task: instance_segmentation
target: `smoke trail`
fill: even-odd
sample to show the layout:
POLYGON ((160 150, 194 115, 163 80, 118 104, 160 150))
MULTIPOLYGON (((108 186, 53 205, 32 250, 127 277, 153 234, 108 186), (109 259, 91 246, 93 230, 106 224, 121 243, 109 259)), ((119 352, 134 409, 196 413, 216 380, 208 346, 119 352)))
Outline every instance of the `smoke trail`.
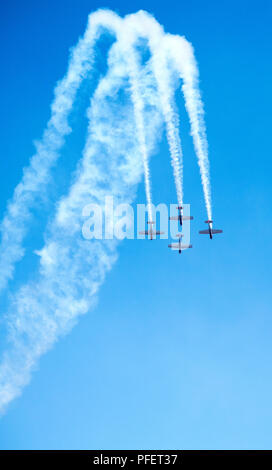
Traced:
POLYGON ((193 138, 194 145, 199 164, 204 195, 208 219, 212 221, 212 207, 211 200, 210 177, 209 166, 208 147, 204 117, 204 111, 198 84, 198 78, 199 74, 197 64, 194 55, 193 47, 185 38, 177 36, 168 35, 165 39, 167 49, 173 60, 183 82, 182 90, 184 95, 186 108, 189 116, 191 127, 191 134, 193 138))
MULTIPOLYGON (((174 57, 176 65, 184 81, 183 89, 187 108, 190 118, 193 138, 200 167, 205 200, 209 217, 211 219, 211 204, 209 180, 209 166, 202 106, 197 86, 197 69, 190 45, 182 38, 164 34, 163 28, 158 24, 154 18, 145 12, 141 11, 136 14, 127 16, 123 20, 111 11, 101 10, 90 15, 86 31, 83 37, 73 51, 66 76, 55 89, 55 98, 51 106, 52 114, 45 131, 42 140, 37 146, 37 153, 32 157, 29 167, 25 169, 23 179, 16 188, 12 199, 7 208, 7 212, 1 225, 2 238, 0 246, 0 291, 6 286, 14 271, 14 264, 25 255, 22 243, 27 230, 27 225, 31 218, 31 209, 38 198, 40 193, 45 190, 50 177, 50 170, 57 160, 59 155, 59 151, 64 142, 64 138, 71 130, 68 125, 68 117, 73 105, 76 93, 82 81, 86 77, 92 66, 94 57, 93 46, 104 28, 118 36, 124 28, 128 36, 130 27, 134 36, 144 37, 148 39, 152 55, 153 69, 156 78, 161 99, 161 103, 166 125, 167 135, 173 168, 178 200, 180 205, 183 199, 182 166, 182 151, 176 119, 173 109, 173 88, 171 84, 169 66, 166 55, 174 57), (165 48, 165 43, 171 43, 173 47, 165 48)), ((145 140, 142 130, 144 126, 135 70, 131 75, 132 86, 135 108, 135 114, 145 173, 145 182, 148 206, 151 206, 150 176, 148 166, 148 156, 145 150, 145 140)))
MULTIPOLYGON (((23 257, 24 253, 22 243, 27 230, 27 225, 31 218, 31 208, 48 183, 51 169, 59 157, 59 152, 64 142, 64 137, 71 132, 68 123, 68 118, 74 102, 75 96, 82 81, 87 75, 91 68, 94 58, 93 47, 103 28, 116 34, 122 30, 122 22, 125 23, 126 19, 122 20, 115 13, 105 10, 99 10, 89 16, 88 23, 85 34, 73 51, 67 73, 55 90, 55 98, 51 106, 52 113, 41 142, 37 144, 37 153, 32 157, 29 167, 25 169, 23 179, 15 189, 13 197, 8 206, 7 212, 1 225, 2 240, 0 246, 0 291, 6 287, 8 281, 13 275, 15 263, 23 257)), ((135 106, 135 114, 138 125, 138 133, 141 143, 145 174, 145 182, 148 204, 150 213, 151 202, 150 179, 148 165, 148 158, 145 151, 144 139, 142 131, 143 127, 140 114, 140 98, 135 106)), ((134 74, 131 78, 133 83, 134 97, 138 96, 134 70, 134 74)))
POLYGON ((162 28, 153 17, 144 11, 139 12, 126 18, 129 27, 132 27, 138 35, 147 38, 151 52, 152 67, 157 84, 161 102, 161 106, 166 126, 167 137, 171 158, 171 162, 173 167, 175 184, 176 188, 178 203, 182 206, 183 198, 183 160, 182 149, 179 135, 178 122, 175 115, 173 107, 174 95, 174 91, 171 85, 171 73, 170 64, 167 59, 168 51, 165 47, 165 39, 167 36, 162 28))
MULTIPOLYGON (((135 186, 141 178, 142 170, 138 157, 139 149, 135 142, 133 114, 129 95, 122 107, 118 101, 118 90, 125 87, 127 74, 126 65, 118 43, 112 47, 109 57, 109 71, 105 78, 101 80, 93 97, 88 113, 89 123, 88 134, 82 161, 78 166, 77 177, 68 194, 59 201, 56 215, 48 230, 44 247, 37 252, 40 257, 40 266, 37 279, 21 287, 15 296, 9 317, 9 348, 4 354, 0 367, 0 411, 4 410, 9 402, 21 393, 22 388, 29 382, 32 371, 41 355, 48 351, 57 340, 74 326, 78 316, 88 312, 95 303, 95 296, 107 273, 117 258, 116 250, 118 242, 114 240, 104 240, 86 241, 80 236, 82 224, 82 208, 91 201, 103 207, 105 194, 109 194, 118 198, 118 202, 131 202, 135 194, 135 186), (104 155, 102 163, 100 154, 104 155), (120 136, 116 140, 116 132, 120 136)), ((144 105, 148 104, 145 127, 148 138, 147 151, 152 152, 161 124, 158 102, 154 104, 154 81, 146 69, 141 76, 145 86, 144 105)))
POLYGON ((84 78, 86 78, 93 64, 94 58, 93 47, 101 32, 101 26, 105 26, 108 30, 117 29, 121 19, 112 12, 104 11, 98 11, 89 16, 88 24, 84 35, 72 52, 66 75, 59 83, 55 89, 55 97, 51 107, 51 116, 48 122, 41 141, 36 146, 38 151, 31 159, 30 164, 24 171, 22 180, 15 189, 13 197, 8 205, 6 214, 1 224, 2 239, 0 246, 0 291, 6 287, 8 281, 13 275, 15 263, 23 257, 24 253, 22 242, 27 231, 27 225, 31 219, 31 209, 41 193, 45 190, 50 178, 50 170, 57 160, 66 135, 72 132, 67 122, 74 102, 76 94, 84 78))
POLYGON ((161 104, 166 126, 167 139, 171 157, 171 161, 173 169, 178 202, 178 206, 182 206, 183 202, 183 157, 177 122, 173 108, 172 101, 173 103, 173 91, 170 87, 170 79, 167 68, 165 56, 161 52, 157 50, 153 52, 154 72, 158 84, 158 88, 161 98, 161 104))
POLYGON ((24 174, 22 181, 17 187, 2 224, 2 242, 0 248, 0 289, 4 288, 14 269, 14 263, 23 256, 22 242, 31 218, 31 208, 48 183, 51 166, 56 162, 65 137, 70 131, 68 119, 78 88, 91 69, 94 58, 94 43, 104 29, 116 35, 116 43, 111 47, 108 58, 108 74, 100 81, 88 111, 89 124, 87 138, 82 160, 78 166, 77 176, 67 195, 60 200, 54 220, 47 228, 44 248, 39 250, 40 264, 37 276, 18 290, 8 311, 9 338, 10 344, 0 365, 0 410, 4 409, 10 401, 21 393, 21 388, 29 382, 31 373, 40 356, 49 349, 60 336, 71 330, 78 316, 89 311, 95 301, 95 295, 117 256, 117 241, 104 240, 87 242, 80 237, 82 223, 81 212, 84 205, 93 202, 103 205, 106 194, 115 195, 119 202, 129 202, 134 198, 136 184, 140 181, 142 170, 138 154, 142 156, 145 175, 145 184, 148 207, 151 212, 151 190, 148 161, 158 137, 162 114, 165 121, 179 204, 183 201, 182 176, 182 153, 174 107, 174 91, 171 77, 178 71, 184 80, 183 90, 190 119, 195 146, 199 161, 207 208, 210 208, 209 176, 207 168, 207 152, 201 102, 197 86, 197 70, 190 46, 184 39, 167 35, 153 17, 142 11, 121 19, 111 11, 99 11, 90 15, 86 31, 73 52, 66 75, 56 88, 51 117, 37 150, 24 174), (137 41, 140 37, 147 38, 152 57, 146 67, 141 66, 134 48, 137 41), (127 96, 126 103, 118 103, 118 90, 127 90, 127 80, 129 80, 131 96, 127 96), (133 133, 136 122, 137 140, 133 133))
POLYGON ((139 65, 135 54, 132 48, 127 50, 127 61, 129 68, 129 74, 131 86, 131 92, 132 100, 134 105, 134 109, 136 125, 138 135, 139 145, 139 149, 142 156, 143 162, 145 181, 145 187, 147 204, 148 212, 148 220, 152 222, 152 199, 151 194, 150 175, 146 142, 145 131, 145 126, 143 117, 144 115, 144 106, 139 87, 139 65))

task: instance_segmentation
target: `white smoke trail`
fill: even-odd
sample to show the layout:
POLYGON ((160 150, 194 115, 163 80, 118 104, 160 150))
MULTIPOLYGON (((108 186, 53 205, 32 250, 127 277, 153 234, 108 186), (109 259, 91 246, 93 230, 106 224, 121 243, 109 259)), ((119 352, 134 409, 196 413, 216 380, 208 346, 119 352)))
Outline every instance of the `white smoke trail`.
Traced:
MULTIPOLYGON (((166 132, 171 158, 177 195, 178 205, 182 207, 183 201, 183 156, 178 126, 173 107, 173 90, 170 86, 170 78, 165 54, 156 48, 153 52, 154 73, 158 84, 158 88, 161 98, 161 104, 165 122, 166 124, 166 132)), ((160 47, 163 48, 163 43, 160 47)))
POLYGON ((174 97, 174 91, 171 85, 171 75, 174 71, 170 69, 170 64, 168 60, 168 51, 165 45, 165 40, 166 36, 162 27, 153 17, 144 11, 140 11, 133 15, 129 15, 126 19, 129 28, 134 30, 136 35, 147 38, 151 53, 152 67, 157 84, 161 102, 161 106, 166 126, 167 137, 171 158, 171 162, 173 167, 175 184, 177 193, 177 198, 180 206, 183 202, 183 160, 182 149, 179 135, 178 122, 175 115, 173 107, 174 97))
POLYGON ((148 220, 152 221, 152 201, 150 175, 149 164, 149 157, 147 148, 144 115, 144 101, 142 97, 142 92, 140 84, 141 70, 141 66, 139 60, 139 54, 136 53, 135 46, 137 42, 138 36, 134 26, 134 25, 129 22, 130 15, 123 20, 122 27, 115 31, 118 43, 121 50, 126 61, 130 85, 132 102, 133 102, 136 127, 140 153, 142 158, 144 172, 146 197, 148 213, 148 220))
MULTIPOLYGON (((29 167, 25 169, 23 179, 16 188, 12 199, 8 206, 7 212, 1 225, 2 238, 0 246, 0 291, 6 286, 8 281, 13 275, 15 263, 22 258, 24 251, 22 244, 31 216, 31 209, 42 191, 45 190, 50 177, 50 170, 57 160, 59 155, 59 151, 64 142, 64 138, 70 131, 68 124, 68 118, 79 86, 90 70, 93 62, 93 46, 104 28, 118 36, 124 28, 128 35, 130 27, 134 36, 144 37, 148 39, 152 55, 153 68, 161 98, 162 109, 166 123, 167 133, 175 179, 178 201, 181 205, 183 199, 182 180, 182 153, 180 140, 173 107, 173 89, 170 85, 170 77, 169 64, 165 55, 174 57, 175 63, 184 81, 183 87, 187 108, 190 118, 193 138, 200 167, 205 199, 209 218, 211 217, 211 208, 209 178, 209 170, 205 130, 203 119, 203 110, 197 86, 197 69, 190 44, 185 40, 177 36, 165 35, 163 29, 152 16, 142 11, 136 14, 127 16, 123 20, 111 11, 101 10, 90 15, 86 32, 73 51, 67 74, 55 89, 55 98, 51 106, 52 114, 45 131, 41 142, 37 146, 37 153, 33 156, 29 167), (164 46, 171 43, 171 47, 164 46)), ((135 112, 138 130, 138 137, 141 142, 141 150, 145 172, 145 183, 148 203, 151 207, 150 176, 148 166, 148 156, 145 151, 144 136, 142 130, 143 126, 140 99, 135 106, 135 112)), ((132 73, 131 78, 133 83, 134 97, 139 98, 137 83, 132 73)))
MULTIPOLYGON (((31 208, 48 183, 51 169, 59 157, 59 152, 64 142, 64 138, 71 130, 68 125, 68 118, 73 105, 76 93, 82 81, 86 77, 92 66, 94 53, 93 52, 94 45, 101 32, 101 28, 107 29, 117 35, 122 31, 122 26, 135 15, 130 15, 123 20, 114 13, 106 10, 100 10, 89 16, 86 32, 73 51, 66 76, 62 80, 55 89, 55 98, 51 106, 52 114, 45 131, 41 142, 37 144, 37 153, 32 157, 29 167, 25 169, 23 179, 16 188, 12 199, 8 206, 7 212, 1 225, 2 240, 0 246, 0 291, 4 289, 13 275, 15 263, 23 257, 24 253, 22 243, 27 230, 27 225, 31 218, 31 208)), ((131 78, 133 83, 134 99, 138 98, 135 104, 135 113, 138 126, 138 134, 141 141, 141 150, 145 173, 145 182, 148 204, 150 213, 151 202, 150 179, 148 165, 148 156, 146 155, 140 111, 140 102, 135 72, 136 68, 131 78)), ((139 15, 146 15, 150 22, 151 17, 143 12, 139 15)), ((133 19, 134 28, 138 20, 133 19)), ((130 28, 125 28, 128 34, 130 28)), ((147 29, 144 35, 148 35, 147 29)))
MULTIPOLYGON (((117 257, 117 240, 106 240, 86 241, 80 236, 82 223, 81 209, 92 201, 103 207, 105 194, 109 194, 118 198, 118 203, 131 201, 135 193, 135 184, 140 181, 142 170, 138 156, 139 150, 134 133, 134 120, 128 117, 132 114, 129 96, 126 104, 122 106, 112 98, 118 95, 118 90, 124 87, 127 74, 126 64, 118 43, 112 47, 109 57, 109 71, 106 77, 101 80, 92 100, 88 115, 90 125, 82 161, 79 165, 77 179, 70 189, 69 194, 60 200, 55 218, 49 229, 45 245, 38 253, 41 258, 38 278, 20 288, 16 295, 9 316, 9 348, 4 354, 0 367, 0 411, 4 410, 9 402, 21 393, 22 388, 29 382, 32 371, 41 355, 51 348, 57 339, 71 329, 80 315, 89 311, 95 301, 95 295, 105 276, 117 257), (101 168, 101 154, 105 155, 101 168), (116 132, 120 136, 116 140, 116 132)), ((149 111, 145 113, 147 120, 145 126, 148 142, 147 151, 151 152, 161 125, 159 107, 154 96, 155 89, 152 77, 147 71, 140 76, 145 86, 145 101, 149 106, 149 111)))
POLYGON ((50 178, 50 170, 59 157, 59 152, 64 142, 64 137, 71 132, 68 122, 68 118, 75 100, 76 94, 84 78, 86 78, 93 64, 94 58, 94 51, 93 47, 101 32, 102 25, 109 30, 117 29, 121 19, 112 12, 100 10, 89 16, 88 24, 84 35, 72 52, 67 72, 64 78, 60 81, 55 90, 55 97, 51 107, 51 116, 45 130, 41 141, 36 146, 38 151, 31 159, 30 164, 24 171, 22 180, 15 189, 13 197, 8 205, 6 214, 1 224, 2 239, 0 246, 0 291, 6 287, 8 280, 12 278, 14 270, 14 264, 23 257, 24 253, 22 243, 31 219, 31 209, 41 193, 45 190, 50 178))
POLYGON ((189 116, 191 127, 191 134, 193 138, 194 145, 200 169, 202 184, 208 219, 212 221, 212 207, 211 200, 210 177, 209 165, 208 148, 204 118, 204 111, 198 84, 199 73, 192 46, 184 37, 169 35, 165 37, 166 46, 169 54, 172 58, 183 82, 182 90, 184 95, 186 108, 189 116))
POLYGON ((147 204, 148 212, 148 220, 152 222, 152 199, 151 195, 150 174, 147 149, 145 132, 144 113, 144 104, 141 95, 139 84, 139 66, 136 55, 132 47, 127 50, 127 61, 129 69, 129 73, 131 88, 131 92, 132 100, 134 105, 134 109, 136 125, 138 135, 139 145, 139 149, 142 156, 143 162, 145 181, 145 187, 147 204))
POLYGON ((26 170, 22 181, 17 187, 2 224, 2 243, 0 247, 0 289, 4 288, 13 271, 15 262, 23 256, 22 242, 31 218, 31 209, 41 190, 45 190, 52 165, 56 162, 65 136, 69 133, 68 118, 79 86, 90 70, 93 62, 95 41, 104 28, 116 35, 117 41, 111 48, 108 59, 108 75, 101 80, 95 93, 88 114, 90 124, 82 161, 78 167, 77 178, 66 197, 61 199, 53 222, 48 229, 44 248, 38 252, 41 258, 39 271, 36 279, 20 288, 16 294, 8 316, 10 346, 6 351, 0 366, 0 410, 4 409, 11 400, 20 394, 22 387, 29 382, 31 373, 40 356, 50 348, 59 337, 71 329, 79 315, 87 312, 93 304, 95 294, 115 260, 117 242, 104 240, 88 243, 80 237, 82 219, 80 215, 83 207, 92 201, 102 205, 107 194, 114 195, 121 201, 130 202, 134 196, 136 183, 140 180, 142 167, 138 159, 141 153, 145 175, 145 183, 148 206, 151 207, 151 192, 148 160, 157 139, 161 122, 161 109, 165 121, 179 203, 183 201, 182 178, 182 153, 174 110, 174 92, 170 77, 178 70, 183 79, 186 104, 190 117, 193 136, 200 164, 206 204, 209 199, 205 146, 205 139, 194 65, 185 40, 178 41, 174 37, 167 35, 153 17, 144 12, 127 16, 123 20, 111 11, 98 11, 90 16, 85 34, 74 50, 66 75, 56 88, 51 117, 35 156, 26 170), (146 67, 141 66, 133 46, 137 38, 147 38, 151 53, 151 59, 146 67), (124 106, 117 102, 118 89, 126 89, 127 76, 129 80, 135 120, 131 119, 130 96, 124 106), (176 50, 169 52, 170 37, 176 50), (185 62, 180 64, 178 50, 181 46, 180 54, 185 62), (133 135, 136 122, 137 138, 133 135), (124 55, 124 50, 129 51, 131 56, 124 55))

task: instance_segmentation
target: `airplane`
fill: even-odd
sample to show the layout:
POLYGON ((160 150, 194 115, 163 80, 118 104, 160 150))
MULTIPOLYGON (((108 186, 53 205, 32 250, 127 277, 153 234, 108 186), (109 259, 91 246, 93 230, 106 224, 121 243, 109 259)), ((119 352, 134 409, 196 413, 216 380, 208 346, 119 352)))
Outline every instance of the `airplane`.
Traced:
POLYGON ((198 232, 201 234, 209 234, 211 240, 213 238, 213 234, 221 233, 224 231, 215 229, 212 228, 213 221, 212 220, 208 220, 204 222, 207 223, 209 227, 207 230, 202 230, 198 232))
POLYGON ((169 220, 178 220, 181 226, 182 226, 183 222, 183 220, 193 220, 193 216, 184 216, 182 212, 183 206, 179 206, 175 207, 178 209, 178 216, 173 216, 169 217, 169 220))
POLYGON ((139 234, 144 235, 150 235, 150 238, 151 240, 156 239, 156 235, 164 234, 164 232, 158 231, 152 229, 152 225, 156 222, 150 221, 149 221, 146 223, 151 225, 151 226, 149 230, 141 231, 140 230, 139 234))
POLYGON ((183 236, 184 235, 179 233, 176 235, 179 239, 178 243, 174 243, 167 246, 173 250, 178 250, 180 255, 182 252, 182 251, 188 248, 192 248, 192 245, 183 245, 181 244, 181 240, 183 236))

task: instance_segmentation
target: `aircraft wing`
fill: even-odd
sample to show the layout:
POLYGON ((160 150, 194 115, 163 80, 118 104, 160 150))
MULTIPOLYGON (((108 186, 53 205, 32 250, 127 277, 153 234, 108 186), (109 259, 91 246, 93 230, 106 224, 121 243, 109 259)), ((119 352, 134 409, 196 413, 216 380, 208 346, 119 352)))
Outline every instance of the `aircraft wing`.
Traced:
POLYGON ((213 229, 211 230, 213 234, 220 233, 224 232, 223 231, 218 229, 213 229))
POLYGON ((179 220, 179 216, 172 216, 168 218, 170 219, 168 220, 179 220))
POLYGON ((185 220, 193 220, 193 216, 182 216, 182 219, 185 220))
POLYGON ((168 245, 168 247, 174 250, 184 250, 188 248, 192 248, 192 245, 183 245, 175 244, 172 244, 168 245))
POLYGON ((209 234, 210 233, 209 230, 203 230, 199 231, 199 234, 209 234))
POLYGON ((157 235, 163 234, 166 232, 160 231, 155 231, 157 232, 152 232, 155 233, 157 235))
POLYGON ((140 231, 139 234, 142 235, 147 235, 150 233, 147 231, 140 231))

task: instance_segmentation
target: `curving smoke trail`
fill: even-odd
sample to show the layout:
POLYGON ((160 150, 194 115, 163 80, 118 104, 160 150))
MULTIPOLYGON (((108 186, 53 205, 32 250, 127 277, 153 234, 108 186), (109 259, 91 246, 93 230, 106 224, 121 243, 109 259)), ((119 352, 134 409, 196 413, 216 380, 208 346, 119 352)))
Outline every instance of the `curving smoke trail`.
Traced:
POLYGON ((150 181, 149 158, 147 147, 146 138, 144 116, 144 100, 143 102, 140 86, 140 67, 137 55, 134 51, 132 44, 127 44, 124 49, 125 56, 127 61, 129 78, 131 87, 131 97, 133 102, 134 108, 135 120, 139 144, 139 150, 142 157, 143 163, 145 182, 145 187, 148 215, 148 220, 152 222, 152 206, 151 185, 150 181))
POLYGON ((183 80, 183 89, 201 174, 208 214, 211 217, 210 193, 207 150, 202 104, 197 86, 197 69, 191 46, 185 39, 167 34, 151 15, 142 11, 122 19, 112 11, 100 10, 89 16, 86 32, 73 51, 66 75, 56 87, 51 116, 37 150, 14 193, 1 226, 2 238, 0 249, 0 290, 6 287, 8 280, 13 277, 15 263, 24 256, 23 240, 31 221, 31 210, 50 180, 50 170, 57 160, 66 135, 71 131, 68 124, 68 118, 82 81, 88 77, 94 62, 94 46, 99 36, 106 30, 117 37, 108 54, 108 72, 100 82, 92 97, 88 113, 89 124, 83 156, 78 165, 75 181, 71 185, 69 192, 58 201, 56 213, 46 229, 44 247, 36 252, 40 258, 38 270, 33 279, 18 289, 6 316, 9 343, 0 363, 0 411, 4 410, 8 403, 17 396, 28 382, 40 356, 50 349, 58 338, 71 330, 79 315, 88 312, 95 302, 96 293, 117 256, 117 240, 105 240, 87 241, 81 238, 82 208, 93 202, 103 206, 106 195, 114 195, 119 202, 132 202, 144 168, 147 204, 150 219, 152 205, 149 161, 164 121, 167 134, 179 204, 183 203, 182 172, 182 153, 178 127, 174 109, 174 95, 173 78, 178 73, 183 80), (146 65, 142 65, 136 46, 139 38, 146 38, 152 56, 146 65), (119 90, 125 90, 124 102, 117 101, 119 90))
MULTIPOLYGON (((140 164, 134 165, 138 160, 138 145, 135 145, 134 126, 133 120, 126 118, 131 114, 130 97, 126 98, 126 103, 121 106, 114 97, 118 95, 118 91, 126 85, 126 70, 123 57, 118 46, 114 44, 109 55, 109 72, 99 84, 88 111, 89 126, 87 139, 82 160, 78 163, 77 177, 67 196, 60 199, 54 220, 48 227, 44 247, 36 253, 40 256, 40 265, 37 278, 19 289, 14 299, 9 316, 9 335, 10 347, 6 352, 0 365, 0 411, 13 399, 20 394, 22 387, 29 382, 32 371, 40 356, 50 349, 57 339, 72 328, 78 316, 89 311, 95 302, 95 295, 103 281, 106 274, 117 258, 117 240, 83 240, 81 234, 82 220, 82 210, 89 202, 104 206, 105 190, 101 190, 101 185, 107 187, 107 193, 118 198, 118 202, 130 202, 134 199, 135 185, 140 181, 142 170, 140 164), (117 140, 112 132, 112 124, 120 136, 117 140), (102 168, 100 158, 101 152, 105 154, 102 168)), ((145 84, 145 104, 150 105, 147 113, 146 133, 148 137, 148 151, 152 151, 161 124, 158 105, 154 99, 154 85, 152 77, 147 71, 141 77, 145 84)))
POLYGON ((183 201, 183 156, 179 133, 178 122, 175 115, 173 103, 174 101, 174 91, 172 86, 171 88, 171 74, 169 73, 167 57, 167 51, 164 46, 164 40, 160 47, 152 41, 151 48, 152 46, 153 56, 154 74, 158 84, 158 88, 161 98, 161 105, 166 127, 166 132, 170 153, 177 195, 178 205, 182 207, 183 201))
POLYGON ((50 180, 50 171, 57 160, 66 136, 72 131, 68 124, 68 119, 74 103, 76 95, 81 84, 91 70, 94 60, 94 45, 105 27, 109 31, 117 29, 122 20, 111 11, 99 10, 89 16, 88 23, 85 33, 72 52, 66 75, 57 85, 54 92, 55 97, 51 105, 51 116, 48 122, 41 141, 36 146, 38 151, 31 159, 28 167, 24 171, 22 180, 16 187, 12 198, 8 205, 6 214, 1 224, 1 231, 2 237, 0 247, 0 291, 6 287, 9 279, 13 276, 15 263, 23 257, 24 253, 22 243, 31 220, 31 209, 47 186, 50 180))
POLYGON ((165 40, 167 36, 162 27, 150 14, 140 10, 137 14, 129 15, 126 19, 128 26, 127 30, 133 30, 138 37, 144 37, 148 40, 148 44, 150 48, 151 56, 152 68, 159 92, 162 112, 166 126, 166 131, 173 169, 178 202, 181 206, 183 201, 183 160, 181 144, 179 134, 178 122, 175 115, 174 108, 174 90, 171 82, 173 71, 169 66, 168 56, 169 52, 165 46, 166 42, 165 40))
POLYGON ((192 45, 183 37, 170 35, 165 36, 166 47, 174 63, 174 66, 183 81, 182 89, 184 96, 186 108, 189 116, 195 151, 198 159, 204 196, 208 219, 212 221, 212 209, 211 198, 210 177, 208 147, 204 117, 204 110, 199 89, 199 74, 197 64, 195 59, 192 45))

